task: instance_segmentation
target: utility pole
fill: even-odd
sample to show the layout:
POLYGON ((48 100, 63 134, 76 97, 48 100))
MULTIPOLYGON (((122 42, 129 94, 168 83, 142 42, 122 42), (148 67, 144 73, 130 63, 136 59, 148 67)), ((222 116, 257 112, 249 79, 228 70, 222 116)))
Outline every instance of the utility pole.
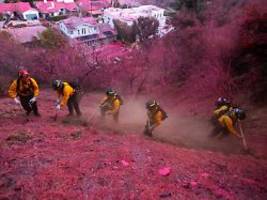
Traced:
POLYGON ((90 0, 91 12, 91 17, 93 17, 92 10, 92 0, 90 0))

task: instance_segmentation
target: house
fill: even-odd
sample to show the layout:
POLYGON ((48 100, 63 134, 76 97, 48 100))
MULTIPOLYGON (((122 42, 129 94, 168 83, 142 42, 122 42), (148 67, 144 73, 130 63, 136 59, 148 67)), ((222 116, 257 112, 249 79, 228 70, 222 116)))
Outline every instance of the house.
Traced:
POLYGON ((110 26, 114 28, 114 25, 113 20, 119 20, 126 23, 130 26, 140 17, 152 17, 158 20, 159 22, 159 29, 163 28, 166 24, 166 16, 164 16, 164 9, 158 7, 153 5, 144 5, 142 6, 136 7, 123 9, 119 8, 109 8, 104 10, 104 14, 103 16, 104 22, 110 24, 110 26))
POLYGON ((56 0, 57 2, 70 3, 74 3, 74 0, 56 0))
POLYGON ((14 16, 24 20, 37 20, 39 17, 39 13, 36 9, 32 8, 28 2, 19 2, 15 3, 0 3, 0 14, 3 15, 14 16))
POLYGON ((6 20, 5 22, 4 20, 3 28, 17 28, 26 27, 33 26, 37 26, 41 25, 41 22, 38 20, 29 20, 25 21, 19 20, 6 20))
POLYGON ((12 37, 20 43, 25 45, 29 44, 35 39, 37 39, 38 41, 40 33, 42 33, 45 29, 46 31, 46 27, 39 25, 40 26, 35 26, 19 28, 8 28, 4 30, 6 31, 12 35, 12 37))
POLYGON ((76 4, 71 0, 66 0, 58 2, 54 1, 48 1, 44 0, 43 2, 35 2, 35 5, 37 9, 40 13, 40 17, 42 18, 46 18, 53 17, 57 16, 70 14, 77 13, 78 9, 76 4))
POLYGON ((115 40, 117 34, 115 30, 111 28, 108 24, 98 24, 94 18, 90 17, 82 18, 74 16, 64 20, 59 21, 59 27, 62 32, 68 37, 71 39, 76 39, 80 41, 91 45, 94 44, 101 44, 110 42, 114 40, 115 40))
POLYGON ((78 0, 77 3, 77 4, 79 7, 81 12, 90 15, 98 16, 103 14, 104 13, 104 9, 108 8, 110 5, 110 3, 108 1, 104 0, 94 0, 96 1, 90 0, 78 0))

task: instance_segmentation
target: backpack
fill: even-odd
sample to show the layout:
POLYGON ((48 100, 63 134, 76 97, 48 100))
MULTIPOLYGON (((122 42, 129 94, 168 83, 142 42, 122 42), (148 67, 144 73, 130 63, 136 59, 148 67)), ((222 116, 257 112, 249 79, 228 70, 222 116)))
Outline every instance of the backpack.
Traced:
POLYGON ((164 120, 168 118, 168 116, 166 112, 161 108, 159 108, 159 112, 160 110, 162 114, 162 120, 164 120))
MULTIPOLYGON (((16 88, 17 94, 20 89, 21 80, 19 78, 16 80, 17 86, 16 84, 16 88)), ((31 78, 30 80, 30 89, 33 94, 34 87, 33 89, 33 83, 31 78)), ((22 92, 24 92, 23 90, 22 92)))
POLYGON ((121 96, 117 94, 116 96, 116 100, 117 98, 120 102, 120 105, 123 105, 124 103, 124 102, 121 96))
POLYGON ((66 81, 75 91, 77 93, 81 92, 81 86, 78 80, 74 80, 72 81, 66 81))

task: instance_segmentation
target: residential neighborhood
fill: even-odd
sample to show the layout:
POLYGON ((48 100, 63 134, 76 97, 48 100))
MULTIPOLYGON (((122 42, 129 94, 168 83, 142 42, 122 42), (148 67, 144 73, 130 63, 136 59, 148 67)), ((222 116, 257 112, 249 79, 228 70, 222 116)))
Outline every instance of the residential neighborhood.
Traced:
POLYGON ((158 36, 162 36, 171 30, 171 26, 166 24, 167 17, 164 14, 165 9, 152 5, 144 5, 136 7, 131 7, 132 5, 121 7, 113 7, 116 5, 115 1, 101 0, 50 0, 44 0, 42 1, 33 1, 33 3, 26 2, 6 3, 0 3, 0 30, 4 30, 10 33, 15 39, 21 43, 30 42, 31 38, 38 39, 42 29, 42 31, 49 27, 53 27, 63 34, 69 41, 74 40, 92 46, 101 46, 116 41, 118 37, 118 32, 114 24, 114 20, 118 20, 128 25, 129 27, 137 21, 139 17, 152 18, 156 19, 159 23, 158 30, 156 31, 158 36), (32 34, 24 34, 29 32, 32 34))
POLYGON ((43 2, 41 1, 34 3, 35 6, 39 13, 40 18, 44 18, 47 19, 50 17, 58 16, 63 15, 70 15, 74 14, 78 12, 78 8, 76 4, 75 4, 73 0, 54 1, 50 1, 44 0, 43 2))
POLYGON ((0 0, 0 200, 267 200, 267 0, 0 0))
POLYGON ((8 17, 16 17, 22 20, 36 20, 39 18, 39 14, 38 10, 30 6, 31 5, 27 2, 18 2, 16 3, 0 3, 0 15, 8 17))

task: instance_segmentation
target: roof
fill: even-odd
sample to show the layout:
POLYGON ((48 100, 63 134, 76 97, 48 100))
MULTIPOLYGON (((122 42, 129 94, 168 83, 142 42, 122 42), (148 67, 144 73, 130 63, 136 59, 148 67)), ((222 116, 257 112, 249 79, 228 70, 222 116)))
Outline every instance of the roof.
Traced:
POLYGON ((59 23, 64 23, 67 28, 71 30, 73 30, 80 25, 85 24, 90 25, 96 27, 99 31, 99 33, 97 34, 88 35, 84 36, 81 36, 77 39, 82 40, 88 40, 86 41, 93 40, 104 39, 104 38, 116 36, 117 34, 116 30, 112 29, 110 25, 105 23, 97 23, 95 19, 92 17, 85 17, 87 18, 74 17, 74 16, 64 20, 59 21, 61 22, 59 23))
POLYGON ((105 23, 100 23, 102 24, 98 24, 98 27, 101 33, 108 32, 112 32, 113 34, 117 34, 116 33, 115 29, 112 29, 110 25, 105 23))
POLYGON ((112 27, 108 24, 102 23, 104 24, 98 24, 98 28, 100 32, 98 36, 99 39, 104 39, 104 38, 116 36, 117 34, 116 30, 111 28, 112 27))
POLYGON ((61 9, 65 9, 71 11, 75 11, 77 9, 77 5, 74 3, 70 3, 58 2, 50 1, 46 3, 42 2, 36 2, 35 4, 38 10, 42 13, 52 13, 57 12, 61 9))
POLYGON ((28 2, 19 2, 15 3, 0 3, 0 13, 11 12, 25 12, 30 10, 34 10, 36 9, 32 8, 28 2))
POLYGON ((13 5, 10 3, 0 3, 0 13, 9 12, 7 11, 13 12, 13 5))
POLYGON ((95 19, 91 17, 82 18, 73 16, 64 20, 59 21, 63 23, 64 23, 67 28, 73 30, 78 26, 83 24, 87 24, 93 26, 95 26, 97 23, 95 19))
POLYGON ((86 0, 79 0, 77 4, 82 10, 89 12, 99 11, 105 8, 109 7, 109 3, 107 1, 99 0, 94 1, 86 0))
POLYGON ((92 3, 90 2, 95 3, 101 3, 103 5, 108 6, 112 3, 111 2, 110 0, 78 0, 75 2, 80 3, 92 3))
POLYGON ((120 8, 109 8, 104 10, 105 15, 111 15, 113 18, 122 20, 123 21, 129 22, 137 20, 140 16, 146 17, 150 17, 153 16, 155 11, 157 12, 161 12, 165 10, 161 8, 153 5, 144 5, 137 7, 124 9, 120 8))
POLYGON ((32 26, 32 27, 14 28, 5 29, 5 31, 9 32, 14 38, 16 40, 21 43, 25 43, 30 42, 32 41, 33 37, 39 38, 39 33, 43 32, 47 28, 43 26, 32 26))

